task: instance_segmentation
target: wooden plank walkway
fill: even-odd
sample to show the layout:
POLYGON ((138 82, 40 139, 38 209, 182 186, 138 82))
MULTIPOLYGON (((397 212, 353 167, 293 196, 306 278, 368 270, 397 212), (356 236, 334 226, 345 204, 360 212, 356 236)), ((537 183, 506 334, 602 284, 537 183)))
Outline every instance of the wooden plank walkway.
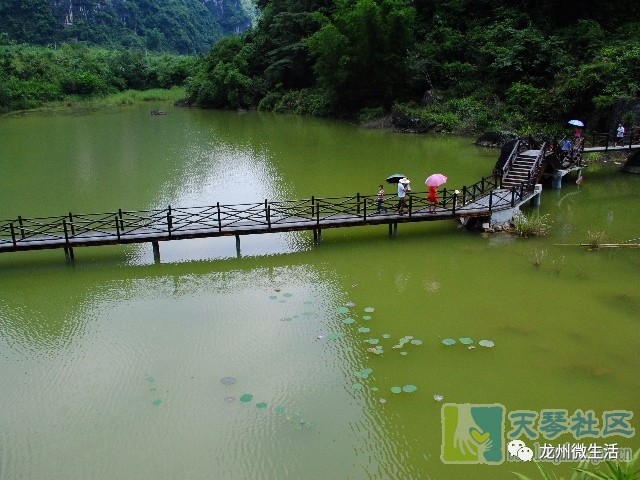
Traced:
POLYGON ((376 213, 375 195, 365 196, 359 194, 347 197, 278 201, 242 204, 209 206, 141 211, 123 211, 94 214, 72 214, 42 218, 17 218, 0 222, 0 253, 31 250, 63 248, 72 255, 75 247, 152 242, 156 251, 158 242, 184 239, 313 230, 315 239, 322 229, 387 224, 391 232, 392 227, 402 223, 457 219, 462 217, 489 216, 492 212, 513 208, 530 199, 535 193, 524 185, 519 189, 500 189, 498 176, 484 178, 475 185, 456 191, 443 189, 439 194, 440 201, 435 212, 430 212, 426 199, 426 192, 410 194, 405 215, 399 215, 396 211, 397 198, 391 194, 385 203, 388 212, 376 213))
POLYGON ((633 145, 615 146, 610 145, 604 146, 600 146, 584 147, 583 150, 584 153, 605 152, 619 152, 640 150, 640 144, 631 144, 633 145))

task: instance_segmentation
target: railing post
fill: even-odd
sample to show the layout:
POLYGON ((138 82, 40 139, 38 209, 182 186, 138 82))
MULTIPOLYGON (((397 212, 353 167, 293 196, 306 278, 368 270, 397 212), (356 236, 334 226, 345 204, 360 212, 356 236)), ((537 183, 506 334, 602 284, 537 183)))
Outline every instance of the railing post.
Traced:
POLYGON ((315 198, 313 195, 311 198, 311 218, 312 220, 315 216, 315 198))
POLYGON ((14 248, 17 244, 13 222, 10 223, 10 228, 11 232, 12 240, 14 246, 14 248))
POLYGON ((319 227, 320 219, 320 205, 319 203, 315 205, 316 221, 317 226, 319 227))
POLYGON ((514 185, 511 190, 511 207, 514 207, 515 205, 515 199, 516 189, 514 185))
POLYGON ((365 197, 363 204, 364 216, 364 220, 366 223, 367 217, 367 202, 365 197))
POLYGON ((356 210, 358 217, 360 214, 360 195, 361 194, 357 193, 356 197, 357 205, 356 210))
POLYGON ((525 186, 524 182, 521 182, 520 187, 520 195, 519 200, 521 201, 524 197, 524 186, 525 186))
POLYGON ((20 227, 20 231, 21 239, 25 240, 25 237, 22 218, 21 216, 18 216, 18 220, 20 227))
POLYGON ((270 231, 271 227, 270 208, 270 206, 268 203, 267 199, 265 199, 265 211, 268 228, 270 231))
POLYGON ((120 228, 123 232, 124 231, 124 227, 123 218, 122 209, 120 209, 119 208, 118 213, 120 224, 120 228))
POLYGON ((222 229, 221 222, 221 217, 220 204, 218 201, 216 205, 217 209, 217 217, 218 229, 220 233, 222 229))
POLYGON ((447 189, 445 188, 443 189, 442 200, 442 207, 446 209, 446 203, 447 189))
POLYGON ((72 213, 70 211, 68 215, 69 219, 69 222, 71 230, 72 236, 75 236, 75 227, 73 221, 72 213))
POLYGON ((457 200, 457 194, 455 190, 454 189, 453 200, 453 205, 452 212, 454 216, 456 212, 457 200))
POLYGON ((119 220, 117 214, 115 217, 116 231, 118 240, 120 240, 121 237, 120 232, 120 225, 119 220))
POLYGON ((485 177, 482 177, 481 182, 481 188, 483 194, 485 190, 485 177))
POLYGON ((489 211, 491 214, 492 209, 493 199, 493 190, 490 191, 489 200, 489 211))
POLYGON ((462 205, 465 205, 466 203, 467 191, 467 187, 465 186, 463 186, 462 193, 463 194, 462 201, 462 205))
POLYGON ((67 228, 66 219, 63 218, 63 229, 65 237, 65 240, 66 244, 69 244, 68 230, 67 228))
POLYGON ((171 207, 169 204, 167 214, 167 219, 168 233, 169 237, 171 236, 172 228, 172 220, 171 207))

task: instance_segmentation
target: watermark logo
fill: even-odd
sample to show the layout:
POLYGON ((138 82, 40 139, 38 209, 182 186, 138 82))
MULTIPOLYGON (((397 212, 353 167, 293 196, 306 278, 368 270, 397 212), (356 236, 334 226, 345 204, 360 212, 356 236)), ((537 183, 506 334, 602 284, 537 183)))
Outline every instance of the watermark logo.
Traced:
POLYGON ((505 407, 500 404, 452 404, 448 403, 443 405, 441 410, 442 438, 441 459, 443 463, 490 464, 499 464, 504 462, 504 437, 505 407))
POLYGON ((503 404, 458 404, 446 403, 441 409, 442 434, 441 459, 443 463, 456 464, 501 464, 506 460, 511 462, 548 461, 556 463, 564 461, 588 461, 594 463, 605 460, 629 461, 633 449, 620 447, 608 439, 613 436, 632 438, 635 434, 635 428, 631 423, 633 412, 625 410, 605 410, 599 418, 592 410, 576 410, 572 412, 562 409, 544 409, 539 412, 527 410, 515 410, 507 413, 503 404), (541 438, 548 440, 558 440, 565 435, 571 435, 578 442, 572 443, 534 442, 528 445, 524 443, 541 438), (505 418, 510 423, 509 429, 505 431, 505 418), (593 441, 585 442, 597 438, 604 446, 593 441))
POLYGON ((518 440, 511 440, 508 445, 508 451, 511 457, 516 457, 520 460, 526 462, 530 461, 533 457, 533 450, 525 445, 524 441, 518 440))

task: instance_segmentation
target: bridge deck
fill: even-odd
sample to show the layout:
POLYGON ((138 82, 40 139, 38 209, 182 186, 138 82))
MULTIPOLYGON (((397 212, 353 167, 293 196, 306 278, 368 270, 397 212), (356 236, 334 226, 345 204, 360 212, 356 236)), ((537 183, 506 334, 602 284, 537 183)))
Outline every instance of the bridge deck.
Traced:
POLYGON ((0 253, 4 252, 105 245, 168 241, 197 238, 272 233, 333 228, 457 219, 461 217, 488 216, 493 212, 518 206, 536 194, 526 189, 499 189, 491 180, 483 179, 482 184, 488 188, 485 192, 465 188, 460 193, 444 190, 435 212, 430 212, 424 195, 411 194, 407 212, 400 216, 392 206, 396 201, 385 202, 389 212, 375 213, 374 196, 341 197, 330 199, 316 199, 236 205, 222 205, 159 210, 76 215, 44 218, 19 218, 0 223, 0 253))
POLYGON ((610 145, 606 146, 600 146, 584 147, 583 150, 584 153, 605 152, 622 152, 631 150, 632 151, 636 150, 640 150, 640 144, 631 144, 633 145, 615 146, 610 145))

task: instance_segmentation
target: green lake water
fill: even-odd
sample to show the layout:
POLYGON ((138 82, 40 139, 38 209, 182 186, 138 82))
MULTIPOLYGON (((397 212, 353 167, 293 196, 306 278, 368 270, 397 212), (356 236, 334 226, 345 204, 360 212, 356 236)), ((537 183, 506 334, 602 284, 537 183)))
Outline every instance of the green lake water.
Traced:
MULTIPOLYGON (((558 409, 592 411, 600 418, 607 411, 639 412, 640 249, 589 250, 560 244, 587 243, 591 232, 604 231, 611 243, 640 238, 640 177, 620 174, 614 163, 595 163, 586 171, 583 185, 568 177, 561 190, 544 189, 540 211, 551 219, 550 236, 528 239, 468 232, 452 221, 399 225, 398 237, 390 240, 386 225, 323 231, 323 242, 315 246, 310 232, 241 237, 241 257, 237 259, 234 237, 160 243, 162 262, 154 265, 151 245, 75 248, 75 263, 67 266, 62 250, 0 254, 0 479, 506 479, 515 478, 512 471, 538 476, 532 463, 506 462, 500 465, 444 464, 441 460, 443 404, 499 404, 509 411, 558 409), (460 342, 445 347, 442 339, 471 337, 474 349, 460 342), (482 339, 494 341, 493 349, 478 345, 482 339)), ((427 174, 446 173, 450 189, 473 183, 491 172, 499 151, 474 147, 470 137, 404 135, 311 118, 167 108, 167 116, 150 116, 149 106, 80 115, 32 115, 0 118, 0 217, 7 218, 189 206, 376 193, 378 185, 391 173, 405 172, 418 192, 427 174)), ((637 437, 612 436, 581 441, 639 448, 637 437)), ((574 464, 564 463, 553 471, 566 476, 574 464)), ((548 443, 578 442, 569 433, 548 443)))

